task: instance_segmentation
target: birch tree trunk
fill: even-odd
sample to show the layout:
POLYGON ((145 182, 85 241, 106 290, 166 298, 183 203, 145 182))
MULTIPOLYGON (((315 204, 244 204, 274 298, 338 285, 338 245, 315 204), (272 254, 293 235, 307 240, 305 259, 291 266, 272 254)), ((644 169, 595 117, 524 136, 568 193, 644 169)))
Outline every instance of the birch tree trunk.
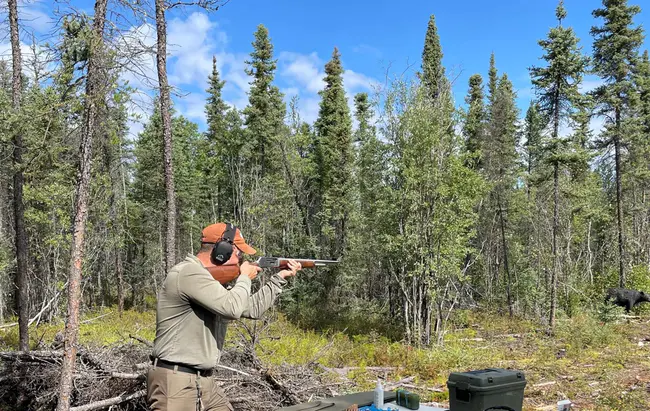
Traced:
POLYGON ((89 56, 86 83, 86 91, 80 149, 80 160, 75 199, 75 211, 71 249, 70 270, 68 282, 68 313, 64 336, 64 353, 62 363, 57 411, 68 411, 70 407, 70 399, 72 388, 72 377, 74 373, 77 349, 76 345, 78 337, 82 266, 84 251, 84 239, 88 208, 89 184, 91 171, 92 149, 92 142, 98 114, 98 105, 102 103, 103 97, 100 68, 103 49, 103 39, 105 20, 108 0, 97 0, 95 4, 94 17, 89 56))

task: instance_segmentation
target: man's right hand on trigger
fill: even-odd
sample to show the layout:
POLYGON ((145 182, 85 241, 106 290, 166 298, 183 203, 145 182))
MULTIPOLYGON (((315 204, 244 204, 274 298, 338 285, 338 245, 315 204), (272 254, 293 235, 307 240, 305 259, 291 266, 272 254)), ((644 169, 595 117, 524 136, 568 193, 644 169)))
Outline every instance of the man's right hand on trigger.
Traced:
POLYGON ((248 262, 244 262, 240 267, 240 273, 247 276, 252 280, 256 278, 258 273, 259 272, 263 269, 259 267, 248 262))

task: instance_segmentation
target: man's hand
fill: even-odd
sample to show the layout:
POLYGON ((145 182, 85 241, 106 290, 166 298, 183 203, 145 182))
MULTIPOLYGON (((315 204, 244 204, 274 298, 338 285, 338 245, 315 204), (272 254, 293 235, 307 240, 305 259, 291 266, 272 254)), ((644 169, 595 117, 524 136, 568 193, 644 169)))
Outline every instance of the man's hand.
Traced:
POLYGON ((259 272, 263 269, 246 261, 240 266, 240 273, 247 276, 252 280, 256 278, 258 273, 259 272))
POLYGON ((297 271, 300 271, 302 268, 301 264, 292 259, 288 261, 288 263, 289 269, 281 270, 278 274, 281 278, 285 279, 287 277, 296 275, 297 271))

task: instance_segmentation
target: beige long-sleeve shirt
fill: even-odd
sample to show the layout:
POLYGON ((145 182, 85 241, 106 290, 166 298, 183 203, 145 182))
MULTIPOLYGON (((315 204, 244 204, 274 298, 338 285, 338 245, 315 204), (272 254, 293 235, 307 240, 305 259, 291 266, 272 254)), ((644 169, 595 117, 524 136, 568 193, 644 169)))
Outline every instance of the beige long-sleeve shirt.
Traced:
POLYGON ((259 319, 265 311, 270 308, 287 282, 276 274, 254 295, 250 296, 251 280, 244 274, 238 277, 234 286, 229 290, 213 278, 203 266, 198 258, 190 254, 185 259, 170 270, 158 294, 156 335, 153 348, 152 356, 165 360, 201 369, 211 369, 218 363, 223 347, 228 323, 234 319, 244 318, 259 319))

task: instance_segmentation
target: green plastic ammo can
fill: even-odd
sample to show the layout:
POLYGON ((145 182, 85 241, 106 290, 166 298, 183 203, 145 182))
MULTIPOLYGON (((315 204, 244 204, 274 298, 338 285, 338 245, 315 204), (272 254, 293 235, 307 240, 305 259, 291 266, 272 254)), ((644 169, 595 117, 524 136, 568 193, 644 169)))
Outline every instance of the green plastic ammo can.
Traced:
POLYGON ((496 368, 449 374, 447 384, 449 391, 450 411, 479 411, 496 410, 521 411, 523 406, 524 391, 526 384, 525 375, 521 371, 496 368))

